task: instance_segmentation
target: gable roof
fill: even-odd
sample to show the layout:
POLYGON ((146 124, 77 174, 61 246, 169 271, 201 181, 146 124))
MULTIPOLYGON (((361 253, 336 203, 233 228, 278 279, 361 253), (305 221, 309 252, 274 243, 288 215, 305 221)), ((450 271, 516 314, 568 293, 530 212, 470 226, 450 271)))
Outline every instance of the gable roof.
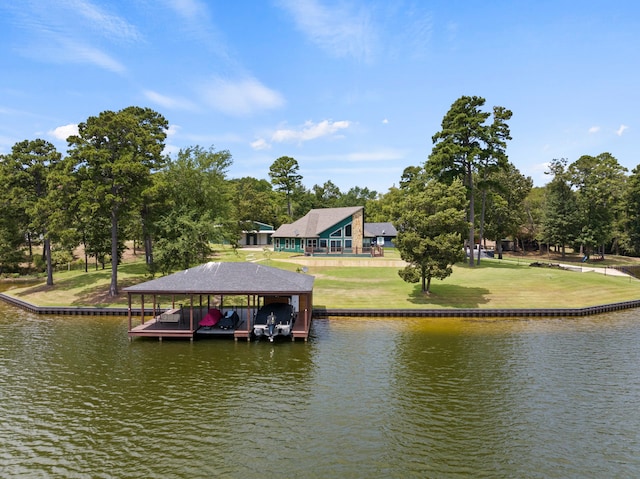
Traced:
POLYGON ((397 236, 397 231, 393 224, 389 222, 383 222, 379 223, 365 223, 364 228, 367 236, 380 236, 393 237, 397 236))
POLYGON ((248 221, 244 223, 245 229, 242 230, 245 233, 255 233, 257 232, 264 233, 273 232, 273 225, 271 225, 257 221, 248 221), (249 224, 251 224, 252 228, 249 228, 249 224))
POLYGON ((314 277, 306 274, 292 272, 249 262, 234 262, 228 263, 211 262, 122 289, 127 293, 146 294, 252 294, 266 295, 309 293, 313 290, 314 277))
POLYGON ((361 206, 355 207, 323 208, 310 210, 305 216, 292 223, 281 225, 272 236, 275 237, 292 237, 311 238, 318 237, 321 233, 345 219, 365 208, 361 206))

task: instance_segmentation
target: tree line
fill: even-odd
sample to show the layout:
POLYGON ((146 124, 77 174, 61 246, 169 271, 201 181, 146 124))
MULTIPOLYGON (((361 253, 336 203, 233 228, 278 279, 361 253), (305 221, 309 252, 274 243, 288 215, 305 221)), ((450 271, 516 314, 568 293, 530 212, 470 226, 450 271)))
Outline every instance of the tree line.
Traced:
POLYGON ((269 180, 251 177, 229 178, 228 172, 234 161, 229 151, 196 145, 181 149, 173 159, 164 153, 168 121, 152 109, 132 106, 119 111, 105 111, 79 124, 77 134, 67 138, 68 152, 64 156, 49 142, 39 139, 17 142, 8 154, 0 156, 0 178, 4 187, 0 192, 0 273, 23 271, 25 265, 47 272, 47 284, 53 285, 53 266, 70 262, 74 250, 82 245, 84 266, 112 264, 111 295, 118 295, 117 267, 128 239, 144 253, 150 274, 170 272, 206 261, 212 253, 211 245, 226 242, 235 246, 243 230, 252 229, 254 220, 277 227, 301 217, 313 208, 364 206, 367 222, 393 222, 398 230, 396 245, 409 266, 399 273, 408 282, 422 281, 422 290, 428 292, 431 278, 443 279, 451 273, 451 266, 467 257, 471 267, 481 261, 474 254, 475 245, 496 240, 496 254, 501 255, 502 239, 509 238, 521 247, 558 248, 572 247, 587 256, 597 253, 640 254, 640 166, 629 174, 610 153, 582 157, 570 164, 565 158, 549 162, 549 183, 538 188, 510 162, 506 153, 512 112, 500 105, 484 112, 485 98, 464 96, 455 101, 442 119, 442 129, 432 136, 433 148, 423 164, 405 168, 397 185, 382 194, 360 186, 343 193, 331 180, 307 190, 303 185, 298 162, 293 157, 281 156, 269 167, 269 180), (34 254, 34 244, 40 245, 42 253, 34 254))
POLYGON ((181 149, 173 159, 163 153, 168 122, 161 114, 150 109, 132 106, 118 111, 105 111, 78 124, 78 134, 68 137, 68 152, 64 157, 52 144, 42 139, 26 140, 16 143, 8 154, 0 156, 0 179, 4 187, 0 192, 0 273, 24 271, 25 267, 47 272, 47 284, 52 286, 54 265, 70 262, 79 245, 84 254, 85 271, 92 260, 103 268, 108 261, 112 264, 110 295, 118 295, 117 266, 125 249, 125 240, 134 240, 134 247, 144 251, 147 266, 151 274, 191 267, 210 258, 212 244, 227 242, 235 246, 243 230, 251 230, 255 221, 277 226, 300 217, 312 208, 362 205, 378 196, 377 192, 357 187, 343 193, 331 180, 307 190, 303 187, 298 162, 290 157, 277 158, 269 169, 270 181, 249 177, 231 179, 227 175, 233 161, 231 152, 197 145, 181 149), (34 244, 41 245, 42 253, 34 254, 34 244))
POLYGON ((525 176, 509 161, 506 151, 507 143, 511 138, 508 122, 513 112, 501 106, 494 106, 490 112, 483 110, 485 99, 477 96, 463 96, 454 102, 441 121, 442 130, 432 136, 433 148, 423 164, 406 168, 398 185, 370 205, 367 211, 370 220, 372 211, 379 211, 393 220, 398 231, 396 243, 403 259, 410 264, 399 273, 406 282, 422 282, 422 291, 428 294, 431 279, 444 279, 452 273, 451 266, 467 257, 470 267, 480 263, 481 257, 474 258, 475 247, 489 240, 495 241, 497 256, 502 258, 502 240, 509 238, 521 249, 530 248, 543 252, 553 247, 564 256, 567 246, 583 255, 584 261, 594 254, 601 256, 608 252, 636 256, 640 254, 640 165, 627 176, 627 172, 609 152, 594 156, 584 155, 571 164, 565 159, 550 160, 547 173, 551 180, 543 187, 534 188, 531 178, 525 176))

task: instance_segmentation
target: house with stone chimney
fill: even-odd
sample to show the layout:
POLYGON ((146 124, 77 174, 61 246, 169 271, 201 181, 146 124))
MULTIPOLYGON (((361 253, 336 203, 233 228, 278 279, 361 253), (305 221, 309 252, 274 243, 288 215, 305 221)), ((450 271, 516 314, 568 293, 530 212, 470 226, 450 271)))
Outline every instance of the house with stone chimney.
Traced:
POLYGON ((378 256, 382 254, 382 248, 377 244, 375 236, 367 232, 364 215, 364 206, 326 208, 312 209, 303 217, 291 223, 280 226, 272 235, 274 251, 297 252, 309 255, 361 255, 378 256))

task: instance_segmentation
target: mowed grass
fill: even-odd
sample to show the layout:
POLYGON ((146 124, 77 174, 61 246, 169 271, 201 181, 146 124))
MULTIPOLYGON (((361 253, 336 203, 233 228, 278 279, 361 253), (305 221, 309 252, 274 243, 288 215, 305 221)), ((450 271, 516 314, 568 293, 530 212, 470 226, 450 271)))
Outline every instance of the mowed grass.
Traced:
POLYGON ((573 308, 640 299, 640 281, 626 277, 610 276, 593 272, 585 273, 549 268, 538 268, 486 259, 479 267, 455 266, 453 274, 443 281, 432 280, 430 295, 423 294, 419 284, 407 284, 398 276, 398 268, 320 267, 309 267, 308 272, 316 277, 314 292, 314 305, 332 308, 373 308, 377 309, 414 308, 436 309, 443 308, 573 308))
MULTIPOLYGON (((117 298, 109 297, 109 292, 111 280, 111 268, 109 267, 103 270, 75 271, 63 271, 54 274, 54 286, 46 286, 46 280, 29 281, 25 284, 21 282, 15 283, 6 293, 33 304, 43 306, 75 306, 118 307, 127 306, 128 302, 127 295, 121 292, 117 298)), ((120 265, 118 269, 118 289, 148 280, 145 262, 137 261, 120 265)))
MULTIPOLYGON (((443 281, 432 280, 430 295, 422 294, 419 284, 407 284, 398 276, 398 267, 322 266, 309 266, 306 271, 315 278, 313 306, 332 308, 392 309, 487 308, 573 308, 640 299, 640 281, 628 277, 612 276, 593 272, 585 273, 549 268, 529 267, 530 261, 515 262, 484 259, 480 266, 456 265, 452 275, 443 281)), ((46 287, 43 280, 25 285, 18 283, 7 293, 34 304, 45 306, 85 306, 110 307, 127 305, 127 295, 121 292, 117 298, 108 297, 111 269, 100 270, 59 272, 54 274, 54 287, 46 287)), ((262 264, 292 271, 300 271, 301 265, 286 261, 289 256, 273 252, 220 250, 214 261, 258 261, 262 264)), ((144 263, 137 258, 118 267, 118 285, 120 289, 149 279, 144 263)))

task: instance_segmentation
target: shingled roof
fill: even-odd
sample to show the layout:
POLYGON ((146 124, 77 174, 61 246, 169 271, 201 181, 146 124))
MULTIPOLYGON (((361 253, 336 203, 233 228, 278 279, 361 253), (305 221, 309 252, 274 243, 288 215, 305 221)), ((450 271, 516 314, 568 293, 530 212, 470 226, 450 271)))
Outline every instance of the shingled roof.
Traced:
POLYGON ((384 222, 382 223, 365 223, 364 227, 365 233, 371 236, 382 236, 393 237, 397 236, 397 231, 393 224, 388 222, 384 222))
POLYGON ((271 295, 307 293, 313 290, 314 277, 306 274, 292 272, 249 262, 232 262, 228 263, 211 262, 122 289, 127 293, 146 294, 245 294, 271 295))
POLYGON ((323 208, 310 210, 305 216, 292 223, 283 225, 278 228, 272 236, 275 237, 291 237, 312 238, 317 237, 323 232, 345 219, 351 216, 363 208, 361 205, 355 207, 323 208))

